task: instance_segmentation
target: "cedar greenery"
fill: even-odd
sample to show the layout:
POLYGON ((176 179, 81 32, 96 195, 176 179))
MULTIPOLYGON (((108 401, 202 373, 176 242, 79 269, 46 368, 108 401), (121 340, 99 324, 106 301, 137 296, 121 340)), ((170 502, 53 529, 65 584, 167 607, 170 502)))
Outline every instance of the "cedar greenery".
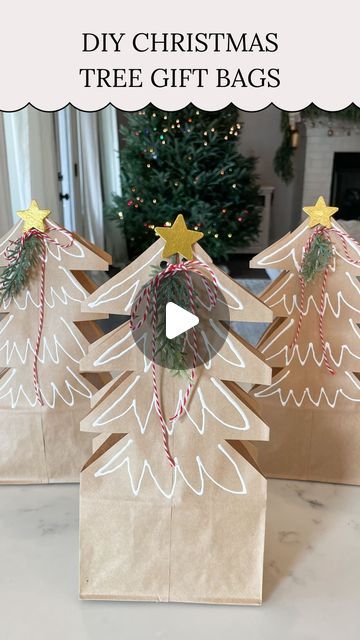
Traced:
POLYGON ((231 249, 246 245, 258 235, 260 219, 258 180, 255 172, 256 158, 240 155, 238 145, 241 128, 238 109, 232 105, 217 112, 202 111, 191 105, 179 111, 166 112, 150 106, 140 111, 126 114, 124 124, 119 128, 124 146, 121 152, 121 167, 122 197, 114 195, 112 208, 108 211, 109 218, 119 220, 119 213, 124 228, 130 259, 134 259, 154 241, 154 226, 164 226, 166 222, 172 223, 179 213, 183 213, 188 227, 197 228, 205 234, 201 245, 215 259, 224 259, 231 249))
MULTIPOLYGON (((166 336, 166 306, 168 302, 173 302, 181 307, 190 311, 190 298, 185 273, 182 271, 175 273, 168 277, 163 279, 157 291, 157 314, 156 337, 156 350, 155 355, 160 354, 160 364, 171 369, 174 374, 189 377, 188 371, 189 365, 187 354, 184 350, 184 346, 186 338, 186 333, 178 336, 170 340, 166 336)), ((152 266, 152 277, 163 270, 161 266, 152 266)), ((154 311, 153 306, 150 310, 151 315, 154 311)), ((196 303, 196 293, 194 290, 195 301, 196 303)))
POLYGON ((18 296, 22 290, 28 286, 28 283, 34 269, 38 266, 42 250, 42 240, 36 236, 32 235, 26 239, 22 247, 21 238, 19 238, 12 244, 8 247, 7 254, 10 263, 4 269, 0 278, 0 305, 18 296))
POLYGON ((316 275, 324 271, 328 265, 333 255, 333 249, 331 241, 322 234, 316 234, 314 237, 309 250, 305 255, 301 269, 301 274, 306 284, 313 281, 316 275))

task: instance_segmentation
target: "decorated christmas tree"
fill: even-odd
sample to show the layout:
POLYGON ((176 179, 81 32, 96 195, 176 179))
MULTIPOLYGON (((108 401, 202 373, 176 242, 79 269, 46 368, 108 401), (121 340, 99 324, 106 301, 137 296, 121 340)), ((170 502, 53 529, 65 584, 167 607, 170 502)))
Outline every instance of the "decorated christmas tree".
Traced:
POLYGON ((130 257, 134 258, 152 244, 154 227, 168 224, 179 213, 183 214, 189 226, 204 233, 203 246, 213 259, 223 259, 231 249, 246 245, 257 236, 260 220, 258 201, 258 186, 255 171, 256 158, 242 156, 239 151, 239 139, 241 128, 238 109, 231 105, 217 112, 202 111, 191 105, 179 111, 165 112, 150 106, 138 112, 128 113, 121 129, 121 139, 124 145, 121 152, 122 182, 122 197, 115 196, 111 217, 119 219, 124 226, 130 257))
POLYGON ((110 257, 82 239, 61 228, 49 218, 50 211, 40 209, 34 200, 28 210, 17 212, 21 219, 0 242, 0 263, 3 268, 0 284, 0 300, 3 317, 0 326, 0 363, 2 367, 0 386, 0 482, 19 483, 78 482, 81 464, 91 452, 90 438, 85 434, 80 434, 79 423, 89 408, 92 395, 106 378, 96 375, 89 378, 79 373, 79 362, 88 350, 89 340, 102 335, 93 320, 105 316, 99 312, 87 316, 85 323, 80 304, 95 287, 91 281, 82 271, 86 269, 107 269, 110 257))
POLYGON ((81 597, 92 599, 149 600, 230 603, 259 603, 261 598, 266 492, 266 484, 243 441, 268 439, 268 429, 257 413, 254 404, 240 385, 245 382, 270 382, 271 370, 255 350, 230 330, 223 320, 268 321, 273 316, 266 306, 220 271, 196 242, 202 234, 187 229, 180 215, 172 227, 158 228, 159 239, 130 265, 88 298, 82 310, 131 315, 130 320, 93 344, 82 362, 83 371, 111 371, 116 377, 92 399, 92 411, 82 422, 82 429, 95 433, 94 453, 81 472, 81 597), (170 302, 200 317, 198 325, 173 339, 164 336, 164 310, 170 302))
POLYGON ((360 247, 332 217, 338 209, 326 206, 324 199, 320 197, 315 205, 304 209, 309 217, 294 232, 290 233, 253 259, 251 267, 284 269, 283 273, 266 289, 261 298, 273 311, 276 319, 265 333, 258 345, 266 360, 275 369, 271 385, 256 387, 253 392, 271 429, 271 439, 268 449, 259 444, 259 466, 267 476, 356 484, 360 484, 360 441, 358 412, 360 405, 360 336, 358 326, 360 319, 359 293, 360 247))

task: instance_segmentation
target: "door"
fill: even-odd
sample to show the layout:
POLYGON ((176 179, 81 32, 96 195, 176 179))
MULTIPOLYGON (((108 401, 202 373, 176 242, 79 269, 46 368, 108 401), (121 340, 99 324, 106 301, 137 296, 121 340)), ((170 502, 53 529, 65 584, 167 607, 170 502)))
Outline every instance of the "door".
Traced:
POLYGON ((80 191, 79 168, 79 157, 76 112, 72 106, 68 106, 56 113, 56 129, 58 156, 58 161, 59 199, 62 203, 64 226, 71 231, 75 231, 82 233, 81 217, 80 212, 80 191))

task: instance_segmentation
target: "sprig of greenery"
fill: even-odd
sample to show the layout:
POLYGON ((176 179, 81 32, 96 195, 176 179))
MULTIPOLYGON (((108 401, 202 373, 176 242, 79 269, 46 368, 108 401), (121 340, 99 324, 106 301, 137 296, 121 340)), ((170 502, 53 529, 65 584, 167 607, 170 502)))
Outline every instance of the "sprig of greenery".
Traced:
POLYGON ((9 246, 7 253, 9 264, 4 269, 0 278, 0 305, 16 297, 28 286, 29 280, 34 270, 38 266, 42 250, 42 240, 36 236, 29 236, 26 240, 23 246, 19 237, 14 243, 9 246))
MULTIPOLYGON (((168 302, 173 302, 190 311, 190 296, 184 271, 179 271, 168 277, 164 278, 158 288, 157 297, 156 351, 155 355, 160 354, 160 364, 169 368, 173 371, 174 375, 180 375, 189 378, 188 372, 189 366, 187 354, 185 347, 186 334, 178 336, 170 340, 166 336, 166 306, 168 302)), ((163 270, 162 267, 152 266, 152 277, 163 270)), ((151 307, 150 313, 154 313, 154 307, 151 307)), ((194 294, 196 303, 196 291, 194 294)))
POLYGON ((330 261, 333 255, 333 249, 331 241, 326 238, 323 234, 316 234, 313 240, 309 251, 305 254, 301 270, 301 274, 306 284, 312 281, 319 272, 324 272, 330 261))

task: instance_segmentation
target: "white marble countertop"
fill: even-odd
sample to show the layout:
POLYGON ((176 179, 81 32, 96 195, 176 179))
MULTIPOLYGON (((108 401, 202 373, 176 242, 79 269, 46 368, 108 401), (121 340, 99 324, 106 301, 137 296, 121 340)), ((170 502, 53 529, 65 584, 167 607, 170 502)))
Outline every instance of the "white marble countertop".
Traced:
POLYGON ((271 480, 269 484, 269 495, 265 563, 264 600, 262 607, 239 607, 171 604, 93 602, 78 601, 78 486, 70 485, 16 487, 0 486, 0 640, 159 640, 220 640, 246 639, 255 640, 354 640, 360 638, 360 487, 355 487, 271 480))

